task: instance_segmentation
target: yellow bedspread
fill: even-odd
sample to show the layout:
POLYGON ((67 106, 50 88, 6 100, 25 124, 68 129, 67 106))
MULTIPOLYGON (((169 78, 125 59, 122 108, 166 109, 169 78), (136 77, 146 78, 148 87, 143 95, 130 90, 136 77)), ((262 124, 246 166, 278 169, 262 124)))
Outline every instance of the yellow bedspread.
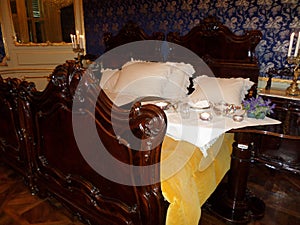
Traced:
POLYGON ((229 134, 225 133, 208 149, 208 156, 204 158, 199 148, 190 143, 182 141, 177 141, 167 136, 165 137, 162 148, 161 162, 161 186, 164 197, 170 204, 167 213, 166 225, 198 225, 201 214, 201 207, 213 192, 224 176, 230 167, 230 157, 232 149, 233 138, 233 134, 229 134))

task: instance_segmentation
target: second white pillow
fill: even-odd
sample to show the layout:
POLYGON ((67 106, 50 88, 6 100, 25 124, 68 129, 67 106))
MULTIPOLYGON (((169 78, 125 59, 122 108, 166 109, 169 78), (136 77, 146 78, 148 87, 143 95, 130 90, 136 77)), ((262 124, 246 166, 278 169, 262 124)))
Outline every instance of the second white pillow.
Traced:
POLYGON ((240 105, 242 101, 254 83, 247 78, 246 79, 242 78, 222 78, 210 77, 203 75, 194 79, 195 90, 189 97, 191 101, 195 102, 199 100, 208 100, 214 103, 221 102, 219 101, 224 101, 229 104, 240 105))

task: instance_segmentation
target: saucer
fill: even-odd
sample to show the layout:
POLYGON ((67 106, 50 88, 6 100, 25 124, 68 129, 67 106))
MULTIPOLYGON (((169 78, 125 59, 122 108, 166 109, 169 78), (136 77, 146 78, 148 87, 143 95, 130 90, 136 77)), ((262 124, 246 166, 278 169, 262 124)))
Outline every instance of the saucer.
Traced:
POLYGON ((203 113, 199 113, 199 118, 204 121, 210 121, 213 117, 211 113, 209 112, 201 112, 203 113))

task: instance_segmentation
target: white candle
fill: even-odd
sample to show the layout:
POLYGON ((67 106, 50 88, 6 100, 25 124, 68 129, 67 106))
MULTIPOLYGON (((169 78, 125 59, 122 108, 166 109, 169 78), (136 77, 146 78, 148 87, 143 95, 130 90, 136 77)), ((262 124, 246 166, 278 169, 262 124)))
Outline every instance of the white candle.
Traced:
POLYGON ((73 38, 74 48, 77 48, 76 35, 73 35, 73 38))
POLYGON ((79 32, 80 31, 76 30, 76 45, 79 45, 80 43, 80 37, 79 32))
POLYGON ((73 37, 73 35, 71 33, 70 35, 72 46, 72 48, 74 48, 73 37))
POLYGON ((297 57, 300 43, 300 31, 298 34, 298 37, 295 51, 294 56, 295 57, 297 57))
POLYGON ((80 35, 80 39, 78 40, 80 40, 79 44, 81 49, 85 48, 84 47, 84 36, 82 35, 80 35))
POLYGON ((72 34, 70 34, 71 44, 72 42, 72 48, 73 46, 73 41, 72 34))
POLYGON ((290 40, 288 52, 288 57, 292 56, 291 55, 292 47, 295 33, 293 31, 290 37, 290 40))

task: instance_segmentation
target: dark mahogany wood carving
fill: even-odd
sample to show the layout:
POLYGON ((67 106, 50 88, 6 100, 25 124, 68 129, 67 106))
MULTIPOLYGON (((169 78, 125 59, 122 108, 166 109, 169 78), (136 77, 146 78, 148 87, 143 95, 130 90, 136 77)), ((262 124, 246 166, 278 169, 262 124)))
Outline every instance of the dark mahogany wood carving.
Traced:
POLYGON ((5 155, 4 159, 13 164, 13 166, 21 172, 24 173, 25 164, 24 166, 25 158, 21 153, 25 152, 20 149, 24 146, 20 143, 23 137, 20 125, 18 119, 18 94, 17 90, 19 86, 20 81, 16 79, 3 79, 0 76, 0 89, 1 117, 0 115, 1 123, 1 128, 0 133, 1 137, 0 142, 0 146, 1 152, 5 155))
POLYGON ((23 82, 16 78, 9 78, 3 79, 0 75, 0 122, 1 126, 0 133, 0 159, 11 166, 21 174, 23 175, 28 186, 33 190, 32 165, 30 161, 30 153, 32 150, 34 140, 31 131, 32 123, 28 123, 27 118, 31 116, 30 112, 30 108, 23 100, 23 92, 22 91, 23 83, 27 84, 28 88, 35 88, 34 84, 32 83, 23 82))
MULTIPOLYGON (((72 129, 72 115, 76 119, 94 119, 98 133, 107 151, 117 159, 129 165, 136 165, 143 166, 159 163, 162 138, 165 134, 166 126, 166 119, 162 110, 154 106, 147 106, 135 105, 129 110, 117 108, 99 88, 98 82, 93 79, 82 69, 69 62, 56 68, 50 79, 50 83, 43 93, 30 93, 28 100, 32 106, 36 128, 36 152, 33 158, 35 170, 35 185, 39 193, 44 194, 50 193, 59 199, 68 207, 74 211, 85 220, 92 224, 163 224, 166 211, 165 203, 162 196, 159 183, 152 184, 150 179, 159 179, 159 166, 149 174, 132 174, 126 170, 117 172, 122 176, 131 177, 132 185, 124 185, 110 180, 95 171, 84 159, 81 152, 78 148, 72 129), (96 92, 100 92, 95 109, 95 116, 89 106, 96 92), (134 143, 136 148, 131 148, 132 144, 127 138, 132 132, 141 143, 134 143), (141 179, 149 180, 149 185, 139 187, 135 185, 141 179), (71 109, 74 101, 80 102, 79 108, 71 109), (150 138, 153 142, 143 143, 143 139, 150 138), (113 133, 116 128, 120 128, 118 134, 113 133), (130 131, 128 125, 128 120, 130 124, 130 131), (79 82, 84 78, 84 82, 79 82)), ((104 167, 111 168, 109 164, 104 160, 99 162, 104 167)), ((91 128, 82 124, 81 129, 87 132, 91 128)), ((84 151, 93 152, 91 148, 84 151)))
MULTIPOLYGON (((257 85, 259 74, 259 68, 258 63, 255 57, 255 49, 262 37, 261 31, 257 30, 246 31, 244 35, 236 35, 227 27, 214 17, 208 17, 201 21, 199 25, 194 27, 186 35, 181 35, 176 32, 171 32, 167 34, 166 41, 185 47, 193 52, 206 62, 216 77, 228 78, 235 77, 239 77, 248 78, 255 83, 249 92, 249 96, 255 96, 257 91, 257 85)), ((144 31, 135 24, 130 22, 115 35, 108 33, 104 35, 104 42, 106 46, 105 53, 117 47, 133 41, 148 40, 163 40, 164 35, 160 33, 153 33, 152 36, 146 35, 144 31)), ((190 56, 187 60, 195 67, 196 71, 195 76, 204 75, 199 72, 197 63, 191 62, 190 56)), ((128 57, 122 61, 123 63, 131 59, 128 57)), ((171 55, 174 50, 171 50, 170 56, 171 55)), ((193 85, 191 79, 191 88, 193 85)))
MULTIPOLYGON (((69 61, 57 67, 49 78, 50 82, 44 91, 38 92, 32 84, 15 79, 0 79, 1 88, 0 99, 3 104, 1 118, 1 160, 11 165, 30 181, 30 185, 33 192, 43 197, 49 195, 54 196, 75 213, 84 221, 90 224, 164 224, 168 204, 164 201, 160 187, 160 169, 159 165, 161 144, 166 131, 166 116, 161 109, 153 105, 142 105, 138 102, 127 109, 116 107, 99 87, 98 81, 91 72, 78 67, 73 61, 69 61), (96 126, 97 133, 103 143, 103 149, 111 154, 116 159, 130 166, 140 166, 138 170, 133 174, 130 169, 116 171, 118 176, 128 177, 131 183, 123 184, 111 180, 97 172, 84 158, 77 144, 73 129, 72 118, 92 120, 96 126), (143 167, 153 165, 153 169, 147 170, 143 167), (74 102, 78 103, 74 109, 74 102), (96 99, 96 104, 91 103, 96 99)), ((99 165, 114 170, 106 160, 100 160, 99 165)), ((83 123, 81 129, 88 132, 90 128, 83 123)), ((84 151, 93 152, 93 149, 84 149, 84 151)))
MULTIPOLYGON (((181 35, 177 32, 170 32, 167 36, 167 41, 183 46, 189 49, 205 61, 212 71, 214 76, 223 78, 238 77, 248 78, 255 83, 249 92, 249 96, 255 96, 257 91, 257 86, 259 74, 259 70, 258 63, 255 57, 255 49, 262 37, 261 31, 257 30, 246 31, 243 35, 236 35, 227 27, 214 17, 208 17, 201 21, 200 24, 194 27, 185 35, 181 35)), ((204 75, 196 72, 195 76, 204 75)))
POLYGON ((255 142, 257 149, 254 156, 257 161, 261 162, 270 167, 277 169, 283 169, 295 173, 300 174, 300 154, 299 150, 300 142, 300 100, 287 99, 278 97, 273 97, 265 96, 263 97, 269 99, 276 104, 276 108, 274 109, 274 113, 270 115, 272 117, 282 122, 281 124, 277 125, 258 127, 253 131, 256 135, 255 142))
POLYGON ((159 40, 163 41, 165 38, 165 36, 163 32, 154 32, 150 35, 145 32, 139 25, 131 21, 128 21, 120 30, 116 35, 114 35, 110 32, 106 32, 103 39, 104 41, 105 46, 105 50, 106 52, 116 47, 132 42, 144 40, 159 40))
POLYGON ((204 60, 209 66, 217 77, 248 77, 257 84, 258 81, 259 71, 256 58, 255 57, 255 48, 260 41, 262 36, 261 32, 257 30, 246 31, 244 35, 236 35, 231 31, 217 19, 214 17, 208 17, 201 21, 200 24, 194 27, 186 34, 181 36, 178 32, 172 32, 167 35, 167 40, 185 47, 191 50, 204 60))

